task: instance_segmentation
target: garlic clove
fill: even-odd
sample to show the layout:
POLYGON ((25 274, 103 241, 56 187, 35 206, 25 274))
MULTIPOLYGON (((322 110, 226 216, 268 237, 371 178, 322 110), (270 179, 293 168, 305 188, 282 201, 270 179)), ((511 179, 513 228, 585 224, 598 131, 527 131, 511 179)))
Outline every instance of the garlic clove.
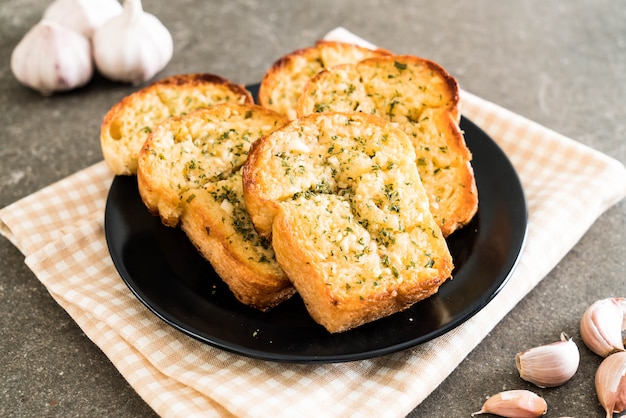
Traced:
POLYGON ((596 372, 595 379, 595 384, 597 396, 600 402, 605 410, 607 418, 611 418, 614 413, 619 413, 626 410, 626 352, 619 352, 608 356, 603 360, 596 372))
POLYGON ((140 0, 124 0, 122 14, 111 19, 95 31, 93 38, 94 58, 97 69, 106 77, 112 80, 137 84, 149 80, 166 66, 173 54, 173 40, 169 31, 154 15, 144 12, 140 0))
POLYGON ((543 416, 547 411, 547 404, 543 398, 532 392, 527 390, 508 390, 489 397, 480 410, 471 414, 472 418, 477 415, 486 413, 495 414, 503 417, 516 418, 531 418, 543 416))
POLYGON ((50 95, 54 92, 70 90, 85 84, 90 80, 93 72, 91 45, 88 39, 81 34, 66 28, 55 22, 42 20, 29 30, 11 53, 11 69, 14 75, 19 82, 38 91, 45 96, 50 95))
POLYGON ((580 326, 580 330, 583 341, 588 348, 600 356, 605 357, 615 352, 624 351, 625 349, 622 339, 622 332, 626 327, 626 298, 608 298, 596 301, 585 311, 581 319, 580 326))
POLYGON ((533 348, 520 353, 517 353, 515 357, 516 365, 522 379, 532 383, 540 387, 554 387, 562 385, 571 379, 577 371, 580 360, 580 355, 577 346, 573 340, 562 333, 561 336, 561 341, 533 348))
POLYGON ((122 5, 116 0, 56 0, 48 6, 43 15, 43 19, 54 21, 68 28, 81 33, 90 39, 95 30, 111 18, 122 13, 122 5))

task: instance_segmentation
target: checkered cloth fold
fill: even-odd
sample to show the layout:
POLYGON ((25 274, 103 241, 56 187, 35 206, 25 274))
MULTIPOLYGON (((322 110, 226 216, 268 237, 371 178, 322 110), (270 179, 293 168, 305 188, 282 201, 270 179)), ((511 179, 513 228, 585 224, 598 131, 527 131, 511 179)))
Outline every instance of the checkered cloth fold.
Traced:
MULTIPOLYGON (((626 171, 622 163, 471 94, 462 91, 462 113, 489 134, 508 156, 519 175, 528 201, 529 219, 527 242, 515 272, 506 286, 486 307, 465 323, 442 336, 415 348, 377 358, 345 363, 319 365, 283 364, 252 359, 218 349, 185 336, 157 318, 133 296, 116 271, 108 252, 103 229, 104 207, 113 175, 103 161, 98 163, 0 210, 0 232, 22 251, 27 264, 53 297, 72 317, 94 343, 98 345, 143 399, 160 415, 166 417, 246 417, 319 416, 321 407, 324 416, 403 417, 435 389, 488 333, 561 259, 575 244, 600 214, 626 196, 626 171)), ((329 38, 354 40, 349 33, 341 30, 330 33, 329 38)))

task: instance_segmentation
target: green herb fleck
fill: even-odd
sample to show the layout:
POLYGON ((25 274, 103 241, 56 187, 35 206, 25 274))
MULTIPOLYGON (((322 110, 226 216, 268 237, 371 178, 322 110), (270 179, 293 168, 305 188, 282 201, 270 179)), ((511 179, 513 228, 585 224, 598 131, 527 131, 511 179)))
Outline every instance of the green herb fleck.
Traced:
POLYGON ((407 68, 407 64, 406 63, 402 63, 398 61, 394 61, 394 67, 399 70, 405 70, 407 68))

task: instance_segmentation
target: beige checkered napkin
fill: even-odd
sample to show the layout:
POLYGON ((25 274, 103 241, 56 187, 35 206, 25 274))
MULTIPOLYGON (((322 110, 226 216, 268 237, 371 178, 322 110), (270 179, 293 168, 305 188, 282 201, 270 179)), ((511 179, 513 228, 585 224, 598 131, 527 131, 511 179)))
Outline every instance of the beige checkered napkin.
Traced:
POLYGON ((529 205, 529 224, 527 242, 516 271, 504 289, 476 316, 447 334, 413 349, 383 357, 355 362, 323 365, 281 364, 256 360, 229 353, 195 341, 165 324, 134 298, 117 273, 108 254, 103 228, 103 215, 107 192, 113 177, 103 162, 99 163, 0 210, 0 231, 26 255, 26 262, 56 300, 110 359, 132 386, 159 415, 166 417, 212 417, 235 416, 254 417, 311 416, 402 417, 431 393, 513 306, 549 272, 579 239, 600 214, 626 195, 626 170, 619 162, 468 93, 462 92, 462 112, 488 133, 503 149, 514 165, 522 181, 529 205))

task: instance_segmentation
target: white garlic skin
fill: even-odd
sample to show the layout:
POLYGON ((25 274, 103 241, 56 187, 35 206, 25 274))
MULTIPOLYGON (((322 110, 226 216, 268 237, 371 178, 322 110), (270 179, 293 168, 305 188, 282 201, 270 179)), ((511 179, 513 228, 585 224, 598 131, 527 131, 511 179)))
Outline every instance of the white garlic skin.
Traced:
POLYGON ((11 70, 16 79, 21 83, 47 96, 59 91, 67 91, 84 85, 91 79, 93 72, 91 45, 88 38, 79 33, 64 27, 55 22, 42 20, 28 31, 12 52, 11 59, 11 70))
POLYGON ((612 418, 613 413, 619 413, 626 410, 626 352, 620 352, 610 355, 602 361, 596 372, 595 379, 596 394, 606 413, 606 418, 612 418))
POLYGON ((522 379, 532 383, 542 388, 559 386, 570 380, 577 372, 580 361, 580 354, 577 346, 573 340, 564 334, 561 334, 561 341, 533 348, 520 353, 517 353, 515 357, 516 365, 522 379))
POLYGON ((533 392, 526 390, 510 390, 501 392, 488 398, 480 410, 471 414, 472 417, 481 414, 488 413, 510 418, 531 418, 540 417, 547 412, 547 404, 545 400, 533 392))
POLYGON ((140 0, 124 0, 122 14, 111 19, 95 31, 93 39, 94 56, 96 67, 100 73, 111 80, 139 84, 152 78, 167 65, 173 54, 173 39, 166 27, 153 15, 143 11, 140 0))
POLYGON ((586 346, 595 353, 603 357, 605 357, 613 353, 625 350, 624 343, 622 340, 622 331, 626 326, 626 298, 620 297, 598 300, 588 307, 581 318, 580 327, 581 336, 586 346))
POLYGON ((81 33, 86 37, 91 38, 95 30, 113 17, 122 13, 122 5, 116 0, 56 0, 48 6, 43 15, 43 19, 57 22, 63 26, 81 33))

